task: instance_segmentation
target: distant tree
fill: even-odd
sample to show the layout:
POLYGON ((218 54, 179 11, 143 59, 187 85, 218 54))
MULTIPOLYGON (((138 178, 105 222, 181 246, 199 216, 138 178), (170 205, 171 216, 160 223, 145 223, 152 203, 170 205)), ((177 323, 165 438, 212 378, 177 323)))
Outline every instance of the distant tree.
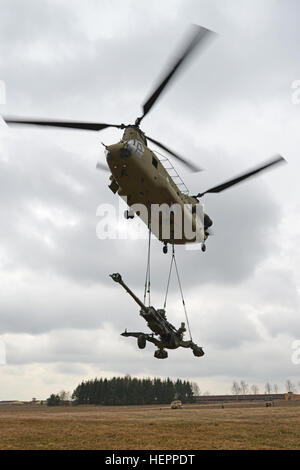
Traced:
MULTIPOLYGON (((175 383, 175 393, 177 393, 178 399, 182 401, 182 403, 192 402, 193 401, 193 397, 191 385, 189 382, 180 380, 179 378, 175 383)), ((165 402, 167 403, 170 401, 168 400, 165 402)))
POLYGON ((240 389, 243 395, 246 395, 249 391, 249 387, 247 383, 243 380, 241 380, 240 385, 240 389))
POLYGON ((192 382, 191 385, 193 396, 199 396, 201 394, 199 386, 196 382, 192 382))
POLYGON ((238 382, 234 381, 231 389, 233 394, 235 395, 239 395, 241 391, 240 384, 239 386, 238 382))
POLYGON ((62 389, 59 393, 59 397, 61 401, 69 401, 71 399, 71 395, 70 392, 63 390, 62 389))
POLYGON ((259 394, 259 387, 255 384, 254 383, 251 387, 251 390, 254 395, 259 394))
POLYGON ((295 393, 296 391, 296 386, 291 382, 292 381, 288 379, 285 384, 287 392, 290 392, 295 393))
POLYGON ((278 393, 279 388, 277 384, 274 384, 273 386, 273 390, 275 394, 279 394, 278 393))
POLYGON ((272 392, 272 386, 268 381, 265 385, 265 393, 267 394, 271 394, 272 392))
POLYGON ((51 394, 49 398, 47 400, 47 406, 59 406, 60 404, 60 399, 59 395, 51 394))

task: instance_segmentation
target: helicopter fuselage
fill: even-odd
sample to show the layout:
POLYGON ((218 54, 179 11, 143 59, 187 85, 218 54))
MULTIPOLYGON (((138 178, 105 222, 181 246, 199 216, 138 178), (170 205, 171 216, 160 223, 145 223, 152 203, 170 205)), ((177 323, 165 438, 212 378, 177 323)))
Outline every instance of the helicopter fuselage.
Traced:
POLYGON ((165 243, 182 244, 195 242, 202 243, 205 239, 203 220, 203 208, 197 199, 181 191, 155 153, 148 148, 146 139, 139 127, 131 126, 126 128, 121 141, 115 145, 106 146, 106 155, 107 163, 111 172, 111 181, 110 188, 127 202, 128 206, 140 217, 148 227, 151 221, 151 230, 159 240, 165 243))

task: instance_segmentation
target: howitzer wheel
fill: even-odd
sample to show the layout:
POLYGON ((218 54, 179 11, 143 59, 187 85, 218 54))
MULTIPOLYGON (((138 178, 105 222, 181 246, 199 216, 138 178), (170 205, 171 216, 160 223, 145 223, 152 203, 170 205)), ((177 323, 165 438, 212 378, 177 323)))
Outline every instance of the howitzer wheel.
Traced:
POLYGON ((154 357, 160 359, 164 359, 168 357, 168 352, 163 349, 159 349, 154 352, 154 357))
POLYGON ((139 335, 137 341, 137 342, 139 349, 144 349, 146 346, 146 339, 145 335, 139 335))
POLYGON ((204 352, 202 348, 200 347, 195 347, 194 349, 193 347, 193 352, 194 356, 198 357, 202 357, 204 354, 204 352))

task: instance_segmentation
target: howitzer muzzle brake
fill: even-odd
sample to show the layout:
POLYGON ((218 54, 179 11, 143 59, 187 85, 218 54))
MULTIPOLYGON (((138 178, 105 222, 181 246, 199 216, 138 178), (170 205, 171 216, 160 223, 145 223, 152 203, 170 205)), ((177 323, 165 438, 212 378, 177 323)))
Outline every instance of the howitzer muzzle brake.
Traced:
POLYGON ((113 273, 115 274, 111 274, 110 276, 114 281, 118 283, 122 282, 122 278, 120 274, 118 273, 113 273))

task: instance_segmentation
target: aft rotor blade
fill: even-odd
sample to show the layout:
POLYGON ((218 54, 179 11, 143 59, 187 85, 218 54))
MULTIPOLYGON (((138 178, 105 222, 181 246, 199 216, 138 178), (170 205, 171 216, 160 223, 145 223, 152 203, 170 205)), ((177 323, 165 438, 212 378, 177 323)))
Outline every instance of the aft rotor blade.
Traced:
POLYGON ((138 118, 139 124, 146 115, 155 103, 159 96, 187 59, 195 48, 200 45, 204 45, 207 40, 212 37, 215 33, 205 28, 198 25, 192 25, 191 35, 187 42, 184 46, 183 50, 168 71, 165 77, 156 88, 154 91, 144 104, 143 107, 143 114, 141 118, 138 118))
POLYGON ((147 136, 145 136, 147 139, 153 143, 158 146, 163 150, 167 152, 183 164, 188 167, 191 171, 196 172, 202 171, 202 169, 198 167, 194 164, 188 160, 180 156, 161 143, 147 136))
POLYGON ((77 129, 97 131, 102 130, 109 127, 115 127, 120 128, 123 126, 121 125, 110 124, 104 123, 80 122, 76 121, 64 121, 46 120, 24 119, 8 117, 4 117, 5 122, 12 124, 31 125, 44 126, 66 128, 77 129))
POLYGON ((276 164, 286 162, 286 160, 281 156, 279 155, 264 164, 254 169, 240 175, 219 185, 209 189, 203 193, 199 193, 196 197, 200 197, 208 193, 218 193, 223 191, 234 185, 235 185, 267 169, 276 164))

